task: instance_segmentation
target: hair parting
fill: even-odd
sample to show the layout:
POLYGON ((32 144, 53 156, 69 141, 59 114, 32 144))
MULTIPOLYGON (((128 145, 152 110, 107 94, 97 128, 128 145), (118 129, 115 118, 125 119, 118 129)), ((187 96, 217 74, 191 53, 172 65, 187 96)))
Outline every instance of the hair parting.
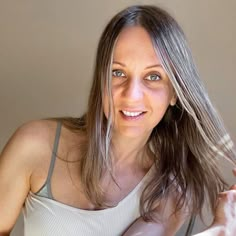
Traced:
POLYGON ((104 193, 100 183, 101 178, 105 171, 110 171, 112 177, 112 146, 111 142, 112 130, 113 105, 110 81, 114 47, 121 31, 126 27, 139 26, 143 27, 151 37, 154 47, 163 67, 171 81, 177 97, 177 102, 175 106, 170 106, 162 119, 153 130, 147 144, 148 150, 155 162, 155 172, 143 191, 140 202, 140 212, 145 220, 153 220, 153 209, 157 208, 163 200, 168 198, 175 193, 177 197, 176 211, 186 206, 191 214, 201 214, 204 202, 208 199, 212 210, 214 209, 219 192, 225 189, 227 185, 220 173, 217 160, 222 157, 236 164, 236 155, 231 138, 226 130, 220 117, 212 104, 200 79, 184 34, 177 22, 165 11, 155 6, 147 5, 130 6, 115 15, 108 24, 102 34, 98 45, 93 78, 93 82, 90 94, 87 113, 79 118, 66 118, 62 121, 72 130, 81 130, 86 134, 87 140, 84 145, 81 163, 82 182, 88 198, 98 207, 102 207, 106 205, 104 201, 104 193), (103 110, 103 94, 108 93, 109 101, 109 119, 105 118, 103 110))

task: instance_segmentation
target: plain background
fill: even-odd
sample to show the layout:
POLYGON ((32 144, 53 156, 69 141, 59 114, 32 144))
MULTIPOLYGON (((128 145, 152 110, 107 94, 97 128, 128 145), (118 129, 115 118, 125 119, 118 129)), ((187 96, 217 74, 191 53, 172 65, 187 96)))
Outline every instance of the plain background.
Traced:
MULTIPOLYGON (((35 119, 68 115, 77 116, 86 111, 86 105, 90 87, 97 42, 104 27, 110 18, 120 10, 129 5, 136 4, 155 4, 169 11, 179 22, 186 34, 201 76, 213 102, 220 113, 234 141, 236 140, 236 127, 235 123, 236 111, 234 98, 236 85, 235 75, 236 59, 236 31, 235 22, 236 0, 170 0, 142 1, 102 0, 96 1, 66 0, 1 0, 0 5, 0 105, 1 116, 0 131, 0 150, 2 148, 16 128, 23 123, 35 119)), ((236 182, 231 175, 232 166, 222 161, 222 170, 229 183, 236 182)), ((12 235, 21 235, 22 227, 22 219, 21 217, 12 235)), ((193 230, 197 232, 204 227, 198 219, 193 230)), ((209 214, 207 209, 205 215, 209 222, 209 214)), ((183 236, 183 230, 178 234, 183 236)))

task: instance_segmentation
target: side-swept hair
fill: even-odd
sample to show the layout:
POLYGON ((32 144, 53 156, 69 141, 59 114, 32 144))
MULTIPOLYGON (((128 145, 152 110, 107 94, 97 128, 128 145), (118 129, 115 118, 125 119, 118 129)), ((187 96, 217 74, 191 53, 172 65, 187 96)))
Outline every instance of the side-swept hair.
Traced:
POLYGON ((111 77, 111 65, 113 58, 113 51, 119 34, 125 27, 140 26, 144 28, 150 36, 155 50, 173 86, 178 99, 174 107, 169 107, 163 118, 153 130, 148 141, 147 146, 154 157, 156 168, 155 174, 147 185, 142 194, 140 204, 141 215, 147 220, 152 218, 152 211, 163 199, 167 199, 173 192, 178 193, 178 200, 176 204, 176 211, 186 204, 191 214, 201 213, 204 201, 208 198, 212 211, 215 206, 218 193, 224 190, 226 185, 220 173, 217 161, 219 157, 224 157, 236 164, 235 153, 232 142, 220 118, 209 99, 194 64, 190 50, 182 30, 176 21, 165 11, 155 6, 144 5, 129 7, 120 12, 111 19, 101 36, 98 46, 92 87, 89 99, 87 112, 82 118, 72 118, 64 120, 70 128, 84 130, 87 136, 86 147, 82 157, 81 164, 82 181, 88 197, 97 207, 104 206, 103 197, 103 191, 100 185, 100 179, 103 172, 112 166, 110 157, 111 149, 111 132, 112 128, 111 115, 107 120, 104 115, 103 108, 103 93, 106 88, 110 101, 110 111, 112 111, 112 101, 110 81, 111 77))

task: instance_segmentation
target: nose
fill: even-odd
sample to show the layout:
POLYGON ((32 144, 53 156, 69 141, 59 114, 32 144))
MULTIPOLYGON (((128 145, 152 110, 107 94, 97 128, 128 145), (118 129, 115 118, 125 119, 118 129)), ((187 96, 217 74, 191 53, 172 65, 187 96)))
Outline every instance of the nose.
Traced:
POLYGON ((126 100, 131 101, 137 101, 143 98, 143 90, 141 82, 137 79, 130 79, 125 85, 123 91, 123 96, 126 100))

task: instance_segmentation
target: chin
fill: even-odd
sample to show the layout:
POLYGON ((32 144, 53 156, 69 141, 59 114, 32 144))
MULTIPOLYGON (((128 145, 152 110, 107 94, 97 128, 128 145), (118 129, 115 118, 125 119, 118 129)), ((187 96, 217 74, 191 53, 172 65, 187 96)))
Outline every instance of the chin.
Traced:
POLYGON ((122 136, 128 138, 139 138, 139 139, 143 137, 144 138, 145 138, 150 135, 151 132, 146 132, 148 131, 141 128, 143 127, 121 127, 118 132, 114 131, 120 136, 122 136))

